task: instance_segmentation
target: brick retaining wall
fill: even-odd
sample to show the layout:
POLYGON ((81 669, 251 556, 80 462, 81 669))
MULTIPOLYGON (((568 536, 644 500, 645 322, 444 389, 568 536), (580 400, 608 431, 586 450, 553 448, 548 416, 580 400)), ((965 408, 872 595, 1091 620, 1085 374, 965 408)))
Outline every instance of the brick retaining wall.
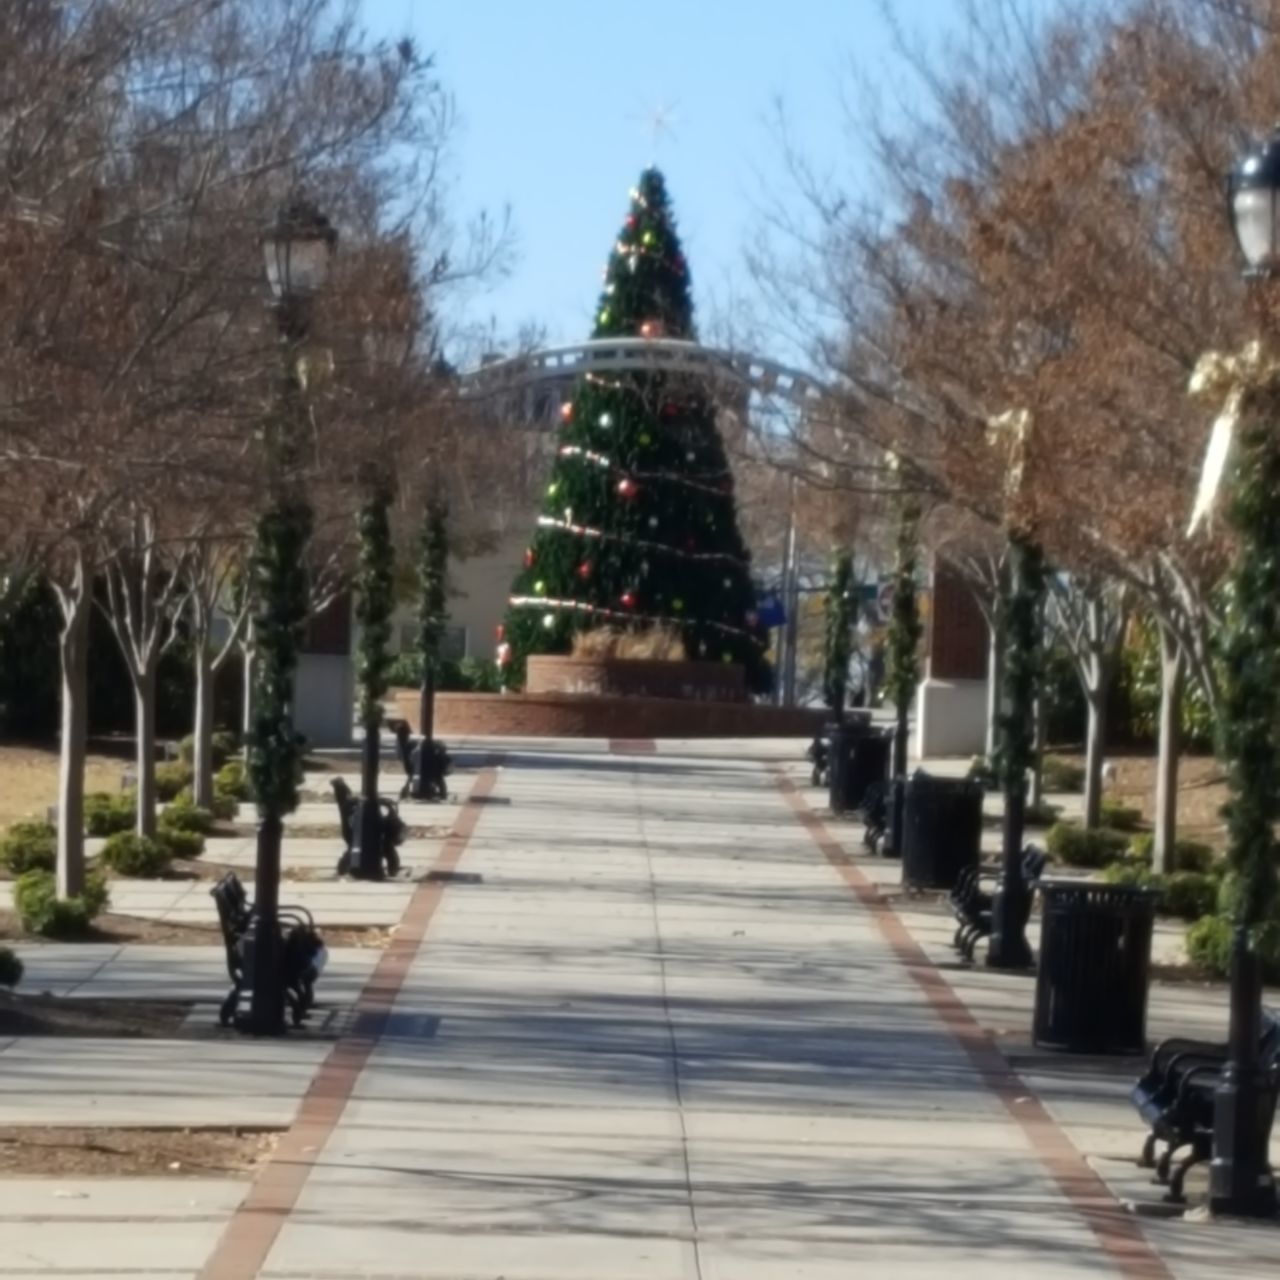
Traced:
MULTIPOLYGON (((436 695, 436 733, 441 736, 489 736, 641 739, 656 738, 811 737, 827 719, 825 711, 739 703, 691 702, 675 699, 554 694, 495 694, 449 693, 436 695)), ((399 690, 392 693, 393 714, 408 721, 417 731, 419 696, 417 690, 399 690)))

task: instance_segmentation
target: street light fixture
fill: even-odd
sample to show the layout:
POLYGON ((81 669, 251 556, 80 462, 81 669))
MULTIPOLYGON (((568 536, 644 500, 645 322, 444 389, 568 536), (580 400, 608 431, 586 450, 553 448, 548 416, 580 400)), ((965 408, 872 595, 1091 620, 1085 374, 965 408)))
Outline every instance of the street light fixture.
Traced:
POLYGON ((308 613, 304 559, 312 513, 292 474, 298 451, 303 389, 298 353, 309 329, 309 301, 325 284, 338 235, 322 212, 299 197, 283 206, 262 239, 267 278, 273 296, 282 349, 282 373, 278 404, 265 426, 265 456, 270 498, 257 526, 253 567, 257 604, 255 627, 260 656, 255 673, 249 766, 259 811, 256 855, 252 995, 247 1029, 258 1035, 280 1035, 285 1029, 279 926, 279 889, 284 816, 296 807, 299 746, 293 727, 293 688, 300 634, 308 613))
MULTIPOLYGON (((1274 693, 1255 684, 1272 684, 1266 673, 1250 674, 1237 669, 1228 678, 1236 684, 1224 700, 1225 733, 1232 780, 1231 851, 1238 878, 1231 958, 1228 1057, 1215 1089, 1213 1146, 1208 1197, 1213 1213, 1272 1218, 1277 1213, 1277 1193, 1268 1154, 1275 1083, 1268 1079, 1260 1054, 1262 984, 1259 957, 1251 935, 1265 901, 1263 861, 1274 857, 1273 798, 1278 748, 1274 693)), ((1228 179, 1228 210, 1236 241, 1247 264, 1246 277, 1259 281, 1273 279, 1280 265, 1280 129, 1260 150, 1246 158, 1228 179)), ((1275 556, 1274 531, 1256 517, 1258 474, 1275 470, 1274 443, 1269 429, 1237 445, 1237 500, 1233 514, 1240 535, 1236 573, 1239 578, 1251 577, 1259 564, 1275 556)), ((1254 634, 1269 627, 1275 599, 1244 599, 1227 640, 1228 649, 1275 645, 1275 636, 1254 634)), ((1275 501, 1269 491, 1260 495, 1264 509, 1275 501)))

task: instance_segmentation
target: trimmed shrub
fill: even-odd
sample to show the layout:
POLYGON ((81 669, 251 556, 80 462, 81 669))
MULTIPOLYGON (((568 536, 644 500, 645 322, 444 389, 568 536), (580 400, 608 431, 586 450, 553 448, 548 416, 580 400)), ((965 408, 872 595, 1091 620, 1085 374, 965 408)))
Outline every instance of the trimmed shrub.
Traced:
POLYGON ((1059 757, 1045 756, 1043 763, 1043 779, 1046 790, 1057 792, 1078 793, 1083 790, 1085 778, 1084 767, 1059 757))
POLYGON ((1101 806, 1101 819, 1103 826, 1113 831, 1130 833, 1140 830, 1143 820, 1141 810, 1135 807, 1125 806, 1115 802, 1104 801, 1101 806))
POLYGON ((252 786, 243 760, 229 760, 218 771, 214 779, 215 794, 231 798, 239 802, 252 800, 252 786))
POLYGON ((1139 862, 1127 859, 1112 863, 1105 867, 1102 874, 1103 881, 1109 884, 1137 887, 1156 888, 1164 890, 1166 883, 1166 878, 1152 872, 1148 867, 1139 862))
POLYGON ((180 761, 156 765, 155 775, 157 798, 162 802, 172 801, 184 788, 189 787, 192 781, 192 770, 188 764, 180 761))
POLYGON ((180 799, 166 807, 161 813, 159 819, 159 829, 164 830, 179 830, 206 835, 211 831, 215 821, 214 814, 209 810, 195 805, 188 799, 180 799))
POLYGON ((1049 827, 1056 823, 1061 813, 1061 807, 1044 802, 1038 805, 1027 804, 1024 817, 1025 821, 1028 825, 1035 826, 1049 827))
POLYGON ((136 792, 126 791, 118 794, 102 793, 91 793, 85 797, 85 828, 88 835, 96 837, 110 836, 117 833, 131 830, 136 825, 136 792))
POLYGON ((20 958, 9 947, 0 947, 0 986, 11 989, 17 986, 21 980, 24 972, 24 966, 20 958))
POLYGON ((1196 921, 1214 911, 1219 887, 1217 877, 1205 873, 1190 871, 1183 871, 1164 878, 1164 890, 1159 909, 1162 914, 1189 921, 1196 921))
POLYGON ((109 891, 105 876, 92 871, 87 878, 83 895, 62 899, 57 897, 55 876, 50 872, 32 871, 19 878, 14 887, 14 903, 24 929, 52 938, 70 938, 82 936, 88 932, 93 921, 109 904, 109 891))
MULTIPOLYGON (((1187 932, 1186 943, 1188 956, 1196 966, 1217 977, 1225 978, 1229 976, 1234 927, 1231 920, 1220 915, 1207 915, 1194 923, 1187 932)), ((1263 981, 1269 985, 1280 984, 1280 921, 1270 921, 1255 931, 1254 940, 1262 971, 1263 981)))
POLYGON ((56 830, 52 825, 40 822, 21 822, 11 826, 0 840, 0 860, 10 873, 17 876, 33 870, 53 871, 56 863, 56 830))
POLYGON ((122 876, 151 879, 158 878, 168 869, 171 855, 166 847, 158 841, 130 832, 116 834, 108 839, 100 856, 102 864, 122 876))
MULTIPOLYGON (((212 766, 216 770, 226 763, 237 750, 237 739, 235 734, 229 731, 223 730, 212 733, 210 741, 211 759, 212 766)), ((195 739, 193 733, 181 738, 178 744, 179 760, 190 768, 194 765, 195 739)))
MULTIPOLYGON (((1175 841, 1174 862, 1176 871, 1208 873, 1212 870, 1216 857, 1211 846, 1197 841, 1180 839, 1175 841)), ((1130 843, 1130 856, 1150 865, 1153 859, 1154 833, 1140 833, 1130 843)))
POLYGON ((1048 832, 1046 838, 1047 851, 1053 859, 1069 866, 1088 868, 1099 868, 1121 859, 1128 843, 1120 833, 1104 829, 1089 832, 1076 823, 1058 822, 1048 832))
POLYGON ((170 858, 192 859, 201 856, 205 849, 205 836, 201 833, 173 828, 163 828, 158 831, 156 841, 165 851, 170 858))

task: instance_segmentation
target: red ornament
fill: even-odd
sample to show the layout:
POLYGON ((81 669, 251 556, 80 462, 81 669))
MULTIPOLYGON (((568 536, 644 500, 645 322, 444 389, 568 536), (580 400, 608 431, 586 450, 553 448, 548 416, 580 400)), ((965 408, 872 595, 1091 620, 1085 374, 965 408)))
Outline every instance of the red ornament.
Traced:
POLYGON ((563 422, 571 422, 574 411, 572 402, 567 401, 561 406, 560 413, 563 422))
POLYGON ((505 625, 500 623, 496 627, 496 639, 500 642, 505 639, 505 625))
POLYGON ((619 495, 625 499, 629 499, 634 497, 638 491, 638 487, 634 481, 628 477, 624 477, 618 484, 617 489, 619 495))
POLYGON ((634 229, 637 224, 637 217, 633 214, 626 217, 626 225, 628 229, 634 229))
POLYGON ((652 319, 643 322, 640 327, 640 335, 645 338, 656 338, 662 336, 663 328, 661 321, 652 319))
POLYGON ((671 401, 663 405, 662 412, 665 417, 675 417, 679 412, 679 406, 671 401))
POLYGON ((533 566, 535 559, 535 554, 532 548, 526 548, 523 561, 525 569, 533 566))
POLYGON ((592 570, 592 565, 589 560, 581 563, 578 567, 577 572, 579 577, 584 580, 590 577, 592 570))
POLYGON ((634 593, 629 591, 623 593, 620 599, 622 606, 628 610, 634 608, 636 601, 634 593))

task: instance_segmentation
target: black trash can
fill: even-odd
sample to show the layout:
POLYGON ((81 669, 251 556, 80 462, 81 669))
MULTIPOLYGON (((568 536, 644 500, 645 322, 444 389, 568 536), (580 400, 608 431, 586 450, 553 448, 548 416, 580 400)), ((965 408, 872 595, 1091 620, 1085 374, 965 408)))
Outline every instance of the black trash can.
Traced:
POLYGON ((833 813, 840 814, 854 811, 860 806, 861 794, 854 796, 852 789, 856 781, 856 770, 854 766, 854 754, 860 740, 871 731, 871 713, 847 714, 844 720, 832 726, 828 762, 829 803, 833 813))
POLYGON ((1111 885, 1090 881, 1040 881, 1043 909, 1033 1032, 1034 1043, 1039 1047, 1081 1053, 1139 1055, 1146 1050, 1145 1029, 1154 915, 1158 892, 1138 887, 1111 885))
POLYGON ((978 866, 981 847, 983 791, 980 785, 966 778, 942 778, 918 771, 907 780, 903 797, 900 840, 897 847, 902 860, 902 883, 907 888, 946 890, 954 888, 962 871, 978 866))

